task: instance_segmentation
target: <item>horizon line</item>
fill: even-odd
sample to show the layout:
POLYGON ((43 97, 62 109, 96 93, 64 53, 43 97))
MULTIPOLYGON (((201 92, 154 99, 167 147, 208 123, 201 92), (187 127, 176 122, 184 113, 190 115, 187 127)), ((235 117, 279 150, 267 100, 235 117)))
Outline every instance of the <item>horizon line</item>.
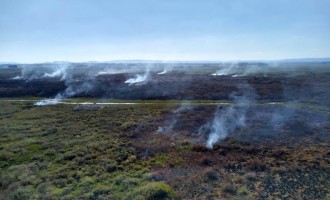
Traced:
POLYGON ((107 60, 99 61, 95 60, 83 61, 72 61, 66 60, 68 61, 55 60, 51 61, 31 62, 22 62, 8 61, 0 62, 1 65, 6 64, 38 64, 55 63, 53 64, 60 63, 70 63, 74 64, 79 63, 165 63, 163 64, 170 63, 211 63, 232 62, 283 62, 298 61, 296 62, 302 61, 306 62, 311 61, 317 61, 321 62, 326 61, 330 61, 330 57, 305 57, 301 58, 294 58, 272 59, 240 59, 234 60, 236 59, 220 60, 174 60, 146 59, 117 59, 111 60, 105 61, 107 60))

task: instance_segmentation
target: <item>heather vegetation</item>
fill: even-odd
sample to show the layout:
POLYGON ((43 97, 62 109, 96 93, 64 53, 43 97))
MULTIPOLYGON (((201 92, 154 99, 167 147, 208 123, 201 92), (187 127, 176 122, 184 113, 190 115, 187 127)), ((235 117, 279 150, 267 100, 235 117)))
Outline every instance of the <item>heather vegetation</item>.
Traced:
MULTIPOLYGON (((23 66, 13 69, 1 68, 0 81, 0 112, 0 199, 329 199, 330 181, 330 125, 329 92, 330 80, 324 63, 318 70, 303 71, 304 68, 295 68, 297 73, 275 71, 267 74, 253 73, 249 71, 238 71, 243 74, 223 74, 224 70, 217 70, 217 65, 194 65, 189 71, 178 66, 163 71, 163 66, 140 71, 133 67, 127 72, 120 71, 112 72, 113 68, 89 68, 85 66, 47 68, 43 66, 37 72, 23 66), (117 97, 125 97, 122 101, 117 97)), ((230 73, 238 72, 235 68, 230 73)))
MULTIPOLYGON (((304 141, 311 140, 310 145, 281 145, 280 140, 244 141, 231 137, 209 149, 202 143, 197 142, 186 130, 184 123, 185 117, 190 117, 191 126, 195 126, 194 114, 188 113, 178 120, 183 127, 177 125, 171 133, 156 133, 157 127, 168 114, 180 106, 174 103, 148 102, 155 104, 119 105, 107 105, 96 110, 74 110, 75 105, 58 105, 39 107, 33 106, 32 102, 3 101, 1 103, 1 144, 0 148, 1 168, 0 182, 2 199, 164 199, 221 198, 248 199, 291 196, 295 192, 299 192, 299 198, 326 198, 329 190, 329 145, 326 141, 316 143, 310 135, 298 138, 304 141), (180 135, 173 134, 179 131, 180 135)), ((195 111, 217 107, 208 105, 193 105, 195 111)))
POLYGON ((1 102, 1 148, 0 154, 1 162, 1 191, 2 199, 57 199, 61 197, 68 199, 77 198, 100 199, 104 198, 129 199, 155 198, 174 197, 173 189, 163 181, 154 181, 150 176, 151 168, 164 165, 170 158, 163 155, 157 155, 149 159, 139 159, 136 150, 132 146, 132 142, 127 131, 138 124, 149 121, 160 113, 165 108, 158 106, 109 106, 96 111, 73 111, 71 106, 32 107, 31 103, 1 102))

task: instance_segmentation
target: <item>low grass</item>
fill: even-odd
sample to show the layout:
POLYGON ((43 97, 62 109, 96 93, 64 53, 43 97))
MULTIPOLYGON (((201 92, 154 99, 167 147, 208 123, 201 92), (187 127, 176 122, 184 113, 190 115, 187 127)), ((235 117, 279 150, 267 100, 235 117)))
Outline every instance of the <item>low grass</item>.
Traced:
MULTIPOLYGON (((172 141, 170 134, 155 134, 157 126, 153 127, 155 120, 161 120, 166 113, 170 113, 182 103, 175 101, 134 101, 145 103, 132 105, 108 105, 96 110, 74 110, 75 105, 58 104, 60 105, 39 107, 33 106, 33 101, 0 101, 0 199, 204 199, 209 197, 216 199, 255 199, 260 196, 268 198, 283 191, 297 191, 285 188, 286 180, 296 179, 298 181, 291 187, 301 189, 307 187, 311 188, 313 197, 325 197, 329 189, 329 170, 328 155, 329 147, 328 143, 310 145, 298 148, 275 146, 270 147, 263 143, 246 143, 230 138, 216 145, 213 150, 207 149, 203 143, 196 142, 184 136, 172 141), (315 194, 318 187, 320 192, 315 194)), ((191 105, 206 106, 213 101, 194 101, 191 105)), ((80 102, 94 102, 94 99, 75 99, 69 101, 80 102)), ((305 196, 310 194, 301 193, 301 197, 305 196)))
POLYGON ((150 198, 161 196, 171 198, 174 194, 171 188, 164 183, 158 183, 145 178, 152 167, 161 165, 170 158, 160 154, 146 160, 136 161, 137 153, 131 145, 131 141, 123 136, 131 129, 144 122, 151 120, 166 108, 162 105, 138 105, 106 106, 102 110, 92 111, 73 111, 73 105, 62 105, 39 107, 30 106, 32 102, 1 101, 1 110, 0 131, 1 135, 0 152, 0 182, 1 198, 8 199, 60 198, 67 199, 77 198, 84 199, 112 198, 119 199, 136 194, 140 196, 150 196, 150 198))

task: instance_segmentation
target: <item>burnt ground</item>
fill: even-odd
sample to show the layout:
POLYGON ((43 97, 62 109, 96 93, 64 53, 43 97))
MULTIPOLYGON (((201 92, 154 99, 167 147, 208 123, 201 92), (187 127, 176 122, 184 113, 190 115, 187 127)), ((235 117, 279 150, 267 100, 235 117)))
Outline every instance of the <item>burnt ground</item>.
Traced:
POLYGON ((65 91, 68 87, 78 90, 72 97, 89 97, 104 98, 123 99, 168 100, 172 99, 185 100, 228 100, 231 93, 241 91, 243 85, 248 85, 255 90, 257 100, 282 101, 292 100, 307 101, 312 101, 326 105, 329 105, 329 93, 330 79, 327 74, 309 75, 305 75, 289 77, 287 75, 281 76, 280 75, 267 77, 261 76, 247 76, 241 77, 204 75, 179 73, 173 73, 163 75, 151 74, 150 81, 142 84, 129 85, 124 82, 129 78, 134 76, 134 74, 121 74, 105 75, 94 77, 75 76, 70 82, 66 82, 57 78, 25 80, 12 80, 7 77, 0 79, 0 97, 21 97, 25 96, 44 97, 51 98, 65 91), (87 84, 91 86, 82 90, 79 89, 87 84))
POLYGON ((225 109, 225 105, 217 108, 213 106, 189 106, 184 109, 173 108, 170 112, 165 112, 158 118, 148 124, 141 124, 130 131, 129 137, 134 138, 135 148, 139 149, 139 159, 147 159, 152 156, 164 153, 169 154, 172 159, 164 167, 153 168, 153 179, 167 181, 183 199, 225 199, 229 198, 248 199, 324 199, 328 198, 330 186, 329 179, 330 150, 329 145, 330 139, 329 135, 330 127, 329 116, 321 112, 304 109, 295 109, 282 106, 272 106, 258 105, 249 107, 246 115, 247 121, 245 126, 230 132, 228 138, 215 144, 213 149, 206 148, 205 144, 210 130, 199 131, 201 127, 212 120, 215 109, 225 109), (286 116, 275 122, 272 119, 278 112, 286 116), (159 131, 159 127, 163 127, 163 132, 159 131))
MULTIPOLYGON (((251 143, 263 141, 263 143, 276 140, 277 144, 293 146, 295 145, 300 146, 307 143, 304 139, 305 136, 313 143, 330 140, 329 132, 330 128, 329 116, 322 112, 298 108, 294 109, 283 105, 269 105, 261 104, 259 105, 250 105, 246 113, 246 121, 244 127, 239 127, 233 132, 229 133, 229 136, 238 140, 251 143)), ((211 130, 206 125, 212 121, 216 110, 222 110, 231 105, 217 107, 208 105, 204 106, 197 106, 189 105, 180 107, 173 109, 170 113, 165 113, 159 118, 147 125, 142 125, 134 131, 140 132, 147 128, 148 132, 156 132, 156 134, 169 134, 174 140, 177 138, 191 139, 193 143, 204 143, 211 130), (165 131, 159 131, 160 126, 165 131)))
MULTIPOLYGON (((116 157, 129 149, 133 161, 126 167, 125 163, 128 159, 124 156, 122 170, 114 169, 120 175, 128 171, 146 165, 151 166, 150 175, 147 181, 164 182, 170 185, 175 192, 175 198, 184 199, 329 199, 330 181, 330 134, 330 109, 330 75, 325 73, 290 76, 281 74, 270 76, 246 76, 242 77, 202 75, 179 72, 173 72, 164 75, 151 74, 151 79, 147 83, 132 85, 124 84, 127 79, 135 74, 122 74, 104 75, 92 78, 76 75, 70 82, 62 81, 57 78, 50 79, 12 80, 7 77, 0 76, 0 97, 52 97, 64 91, 69 87, 78 89, 86 83, 92 87, 75 94, 72 98, 85 97, 107 98, 131 100, 205 100, 234 101, 233 94, 245 97, 248 90, 248 103, 244 105, 245 125, 228 132, 227 138, 214 144, 213 149, 209 149, 205 145, 211 131, 211 124, 217 109, 221 111, 235 104, 221 105, 188 103, 177 106, 166 107, 161 111, 157 108, 155 114, 140 112, 138 108, 127 107, 127 111, 135 113, 128 121, 126 110, 122 114, 118 108, 112 108, 111 112, 105 112, 109 108, 93 110, 78 107, 81 114, 71 112, 78 112, 71 108, 62 115, 79 119, 71 123, 75 126, 85 114, 89 119, 83 118, 84 122, 81 126, 92 122, 115 129, 119 127, 123 131, 115 137, 114 147, 124 141, 129 141, 128 145, 108 152, 110 156, 116 157), (141 117, 150 115, 149 119, 137 124, 131 122, 141 117), (116 121, 108 125, 103 117, 116 121), (118 117, 113 119, 113 115, 118 117)), ((87 162, 94 162, 92 171, 100 165, 100 160, 86 157, 87 162)), ((34 124, 23 121, 23 129, 28 124, 35 130, 34 124)), ((96 141, 98 136, 92 131, 88 131, 96 141)), ((51 109, 54 113, 58 110, 56 106, 42 109, 51 109)), ((15 120, 21 116, 13 116, 11 122, 15 125, 15 120)), ((104 180, 104 185, 110 180, 114 180, 112 176, 104 180)), ((59 135, 67 137, 68 133, 64 134, 60 130, 59 135)), ((111 176, 113 172, 111 167, 107 171, 111 176)), ((29 109, 39 109, 30 105, 29 109)), ((67 121, 62 119, 60 126, 67 121)), ((111 136, 105 135, 102 141, 111 136)), ((63 130, 71 132, 71 128, 63 130)), ((74 163, 71 168, 78 167, 74 163)), ((100 151, 100 157, 105 153, 100 151)), ((76 142, 76 135, 72 141, 76 142)), ((107 145, 101 148, 108 149, 107 145)), ((8 135, 13 134, 8 130, 8 135)), ((102 176, 96 176, 98 180, 102 176)))

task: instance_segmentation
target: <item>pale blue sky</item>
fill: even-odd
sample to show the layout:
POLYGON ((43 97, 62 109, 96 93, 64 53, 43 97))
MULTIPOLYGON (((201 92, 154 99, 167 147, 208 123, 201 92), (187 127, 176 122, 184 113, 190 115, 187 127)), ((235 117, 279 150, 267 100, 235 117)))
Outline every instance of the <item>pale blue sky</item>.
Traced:
POLYGON ((29 62, 60 61, 105 61, 122 59, 186 60, 221 60, 274 59, 314 57, 330 57, 330 0, 0 0, 0 61, 29 62))

